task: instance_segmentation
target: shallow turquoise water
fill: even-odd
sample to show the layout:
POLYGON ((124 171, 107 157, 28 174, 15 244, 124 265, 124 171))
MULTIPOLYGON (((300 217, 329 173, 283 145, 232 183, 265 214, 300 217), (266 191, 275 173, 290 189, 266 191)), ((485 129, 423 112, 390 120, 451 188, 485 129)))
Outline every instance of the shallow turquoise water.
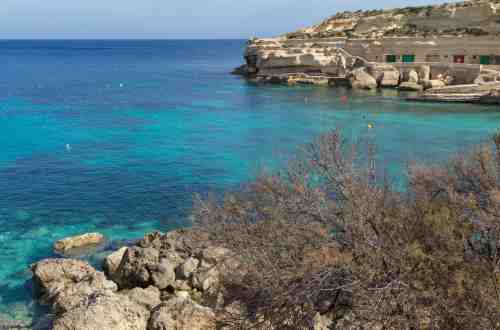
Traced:
POLYGON ((183 225, 194 193, 220 192, 237 187, 254 176, 263 168, 278 168, 302 145, 322 133, 339 127, 350 140, 374 140, 378 154, 377 165, 394 178, 401 177, 409 160, 442 161, 457 152, 484 141, 500 127, 500 112, 497 107, 406 103, 393 90, 381 93, 355 92, 318 87, 255 86, 227 73, 240 63, 244 41, 38 41, 8 42, 0 42, 0 62, 3 68, 0 81, 0 311, 21 318, 31 313, 27 265, 50 255, 53 241, 66 236, 92 231, 102 232, 112 240, 134 239, 153 229, 167 230, 183 225), (367 123, 374 123, 375 129, 368 131, 367 123))

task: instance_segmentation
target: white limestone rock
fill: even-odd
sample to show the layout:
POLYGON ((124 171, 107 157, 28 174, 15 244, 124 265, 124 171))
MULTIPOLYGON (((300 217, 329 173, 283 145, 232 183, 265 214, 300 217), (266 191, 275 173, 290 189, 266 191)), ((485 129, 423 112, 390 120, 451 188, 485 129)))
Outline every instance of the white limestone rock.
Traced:
POLYGON ((87 233, 82 235, 70 237, 59 240, 54 243, 54 249, 57 253, 64 254, 69 254, 73 250, 81 250, 94 247, 104 243, 105 242, 105 238, 102 234, 98 233, 87 233))
POLYGON ((358 89, 376 89, 377 87, 377 82, 374 77, 367 73, 364 68, 358 68, 360 69, 353 70, 348 77, 350 84, 351 88, 358 89))

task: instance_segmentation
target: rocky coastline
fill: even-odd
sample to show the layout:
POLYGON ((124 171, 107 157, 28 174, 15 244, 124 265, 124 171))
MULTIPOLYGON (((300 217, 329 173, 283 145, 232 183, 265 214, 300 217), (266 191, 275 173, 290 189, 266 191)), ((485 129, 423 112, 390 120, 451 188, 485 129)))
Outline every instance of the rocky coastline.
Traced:
POLYGON ((356 89, 396 88, 399 90, 417 92, 410 100, 450 102, 469 102, 489 104, 500 104, 498 96, 500 88, 500 65, 463 64, 450 62, 439 62, 387 63, 377 55, 378 61, 353 54, 366 52, 359 49, 381 47, 382 43, 390 42, 393 48, 401 47, 405 52, 411 52, 410 47, 417 49, 425 45, 433 45, 437 48, 441 39, 456 44, 485 35, 494 38, 499 34, 500 29, 492 29, 490 21, 497 18, 498 5, 496 1, 475 0, 463 3, 378 11, 340 13, 314 26, 273 38, 254 38, 249 40, 244 54, 245 64, 234 70, 234 74, 242 75, 251 82, 296 85, 304 84, 334 87, 345 86, 356 89), (406 40, 415 40, 411 45, 397 46, 406 40), (445 88, 449 86, 460 86, 460 92, 445 88), (436 21, 433 27, 428 26, 428 21, 436 21), (481 89, 480 94, 475 91, 481 89), (471 94, 463 96, 458 94, 471 94))
MULTIPOLYGON (((188 330, 205 330, 226 329, 222 318, 225 313, 243 313, 242 307, 224 301, 223 294, 222 277, 229 272, 241 271, 237 256, 227 249, 207 244, 205 239, 198 239, 192 230, 178 230, 164 234, 157 232, 148 234, 132 246, 120 248, 106 257, 102 265, 103 271, 99 271, 83 260, 68 258, 51 258, 42 260, 30 266, 33 277, 33 293, 38 303, 49 308, 50 312, 31 326, 19 325, 9 329, 27 329, 80 330, 92 329, 123 330, 163 330, 167 329, 188 330)), ((315 329, 326 330, 332 319, 318 313, 315 329)), ((89 238, 89 247, 93 244, 92 238, 96 235, 84 235, 73 238, 67 238, 65 242, 80 241, 80 250, 84 245, 81 237, 89 238)))

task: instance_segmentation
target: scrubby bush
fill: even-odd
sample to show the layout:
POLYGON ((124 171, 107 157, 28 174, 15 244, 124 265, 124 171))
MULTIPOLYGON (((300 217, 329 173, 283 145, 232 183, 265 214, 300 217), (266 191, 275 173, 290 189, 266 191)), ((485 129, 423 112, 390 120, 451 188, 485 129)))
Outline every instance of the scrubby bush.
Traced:
POLYGON ((228 194, 223 201, 198 199, 194 214, 195 225, 206 232, 209 240, 232 250, 239 259, 241 267, 224 275, 225 305, 238 305, 238 309, 225 309, 222 322, 230 329, 312 329, 317 313, 331 317, 333 329, 500 329, 500 136, 495 136, 493 144, 476 148, 470 154, 455 158, 445 165, 435 166, 412 165, 409 169, 407 190, 403 193, 394 189, 386 182, 374 179, 368 160, 357 152, 357 148, 346 144, 339 131, 324 135, 306 147, 302 155, 292 162, 285 172, 260 177, 244 191, 228 194))

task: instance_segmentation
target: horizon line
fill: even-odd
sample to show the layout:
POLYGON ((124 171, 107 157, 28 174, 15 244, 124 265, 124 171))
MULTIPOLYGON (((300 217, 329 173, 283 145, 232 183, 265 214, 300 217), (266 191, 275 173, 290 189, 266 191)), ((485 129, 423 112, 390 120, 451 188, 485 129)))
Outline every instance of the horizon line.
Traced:
POLYGON ((170 41, 168 40, 177 41, 198 41, 221 40, 248 40, 252 37, 245 37, 235 38, 231 37, 217 38, 124 38, 120 37, 116 38, 81 38, 77 37, 75 38, 0 38, 0 41, 73 41, 77 40, 86 41, 121 41, 119 40, 128 41, 170 41))

